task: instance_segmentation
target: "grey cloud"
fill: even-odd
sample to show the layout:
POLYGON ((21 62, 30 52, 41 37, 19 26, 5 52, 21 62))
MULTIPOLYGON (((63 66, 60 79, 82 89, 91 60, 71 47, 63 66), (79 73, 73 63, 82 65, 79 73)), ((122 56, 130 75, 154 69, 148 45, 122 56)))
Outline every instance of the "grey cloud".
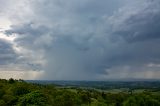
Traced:
POLYGON ((37 27, 33 25, 35 24, 31 23, 26 24, 17 26, 16 25, 14 26, 15 25, 11 26, 11 30, 7 30, 6 29, 5 34, 10 35, 14 34, 15 33, 21 35, 31 35, 38 36, 46 33, 48 30, 45 26, 39 26, 37 27))
MULTIPOLYGON (((35 65, 30 64, 33 62, 29 61, 25 61, 27 60, 22 58, 23 55, 16 52, 13 47, 13 44, 8 41, 4 40, 5 39, 0 39, 0 66, 1 68, 4 67, 4 69, 6 68, 7 69, 9 67, 10 72, 11 71, 13 70, 11 69, 10 68, 11 68, 15 69, 15 67, 19 67, 23 68, 20 70, 24 70, 25 68, 26 72, 28 68, 28 70, 30 69, 37 70, 41 67, 37 65, 39 64, 33 64, 35 65)), ((1 70, 0 71, 5 71, 7 70, 1 70)), ((17 71, 19 71, 18 69, 17 71)))
MULTIPOLYGON (((160 17, 160 2, 156 0, 152 0, 154 1, 146 1, 144 4, 146 5, 141 5, 140 9, 133 8, 132 10, 128 10, 127 13, 126 10, 127 8, 116 14, 120 14, 118 16, 114 17, 114 18, 120 17, 118 18, 122 19, 120 23, 115 23, 115 26, 114 24, 112 25, 116 28, 115 29, 113 28, 114 32, 112 32, 118 36, 120 36, 126 40, 126 41, 131 42, 141 41, 155 39, 159 39, 160 35, 160 29, 159 31, 160 23, 159 21, 160 17), (125 15, 121 15, 125 13, 126 11, 126 14, 125 15), (119 27, 121 28, 118 28, 119 27)), ((117 19, 113 19, 115 20, 117 19)))
MULTIPOLYGON (((159 50, 156 48, 159 48, 159 35, 160 37, 159 25, 160 25, 158 20, 160 15, 159 8, 160 2, 156 0, 152 0, 154 1, 145 1, 144 4, 146 5, 142 5, 139 8, 135 6, 135 8, 130 7, 124 8, 114 16, 113 16, 108 20, 112 20, 112 31, 110 36, 112 39, 116 39, 116 42, 121 42, 121 50, 122 54, 119 56, 118 57, 125 59, 125 58, 130 60, 128 61, 131 61, 133 57, 133 59, 138 58, 139 60, 137 61, 143 61, 142 64, 144 61, 148 61, 148 62, 157 58, 158 60, 159 58, 159 50), (127 9, 130 11, 126 11, 127 8, 133 8, 130 10, 131 9, 127 9), (117 19, 117 18, 119 18, 118 22, 117 19)), ((123 59, 119 59, 120 61, 123 59)))
MULTIPOLYGON (((134 70, 139 70, 145 73, 145 70, 149 70, 145 65, 152 63, 156 64, 160 64, 160 60, 159 53, 160 55, 159 44, 160 41, 159 36, 160 33, 158 29, 160 25, 158 20, 160 17, 159 0, 148 1, 146 0, 140 1, 145 4, 143 5, 136 4, 141 2, 139 2, 125 6, 129 3, 125 0, 121 1, 119 0, 107 1, 85 0, 79 1, 71 0, 67 2, 56 0, 51 0, 49 1, 33 1, 30 5, 31 9, 35 14, 27 20, 27 22, 22 21, 20 25, 18 24, 11 26, 11 29, 5 32, 9 35, 16 34, 19 36, 14 40, 19 46, 31 51, 31 54, 35 56, 35 61, 39 61, 44 59, 47 63, 43 66, 37 65, 33 63, 29 63, 29 67, 30 66, 40 67, 39 70, 43 69, 45 71, 44 76, 40 79, 55 79, 94 80, 110 78, 117 78, 119 74, 121 75, 121 72, 125 72, 130 76, 134 75, 134 70), (116 6, 114 7, 110 6, 111 4, 116 6), (101 78, 104 74, 105 78, 101 78), (30 23, 27 23, 29 19, 30 23), (111 74, 117 74, 112 76, 111 74)), ((126 77, 125 73, 121 76, 118 78, 126 77)))
MULTIPOLYGON (((5 33, 6 35, 11 36, 14 34, 20 35, 16 40, 15 38, 15 43, 16 41, 17 45, 21 45, 21 46, 23 45, 28 48, 32 47, 30 48, 34 47, 33 44, 34 46, 34 42, 37 38, 41 38, 39 37, 45 35, 49 32, 50 32, 48 27, 44 26, 34 26, 35 24, 31 22, 32 23, 29 23, 21 25, 15 25, 11 26, 11 30, 6 30, 5 33)), ((46 42, 48 42, 47 40, 46 42)))
POLYGON ((4 40, 0 39, 0 64, 3 65, 7 64, 14 63, 17 61, 17 55, 14 51, 12 47, 12 46, 13 45, 8 42, 4 40))

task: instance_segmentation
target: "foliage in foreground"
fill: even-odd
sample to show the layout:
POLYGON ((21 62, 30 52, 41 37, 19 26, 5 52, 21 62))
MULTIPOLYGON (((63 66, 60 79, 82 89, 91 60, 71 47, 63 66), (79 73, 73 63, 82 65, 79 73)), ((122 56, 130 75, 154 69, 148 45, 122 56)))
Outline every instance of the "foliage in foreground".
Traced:
POLYGON ((22 80, 17 80, 11 79, 7 80, 1 79, 0 82, 0 106, 160 106, 160 93, 158 93, 158 91, 155 93, 147 91, 146 91, 139 93, 130 93, 126 92, 112 93, 107 93, 89 89, 81 89, 77 88, 71 89, 59 88, 52 85, 46 85, 34 84, 25 82, 22 80))

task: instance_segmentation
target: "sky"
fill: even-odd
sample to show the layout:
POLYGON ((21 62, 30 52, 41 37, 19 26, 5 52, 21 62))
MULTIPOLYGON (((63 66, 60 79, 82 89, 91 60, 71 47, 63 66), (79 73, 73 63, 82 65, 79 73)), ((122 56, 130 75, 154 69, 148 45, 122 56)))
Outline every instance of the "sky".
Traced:
POLYGON ((0 0, 0 78, 9 78, 35 80, 90 80, 133 79, 160 79, 160 0, 66 0, 0 0))

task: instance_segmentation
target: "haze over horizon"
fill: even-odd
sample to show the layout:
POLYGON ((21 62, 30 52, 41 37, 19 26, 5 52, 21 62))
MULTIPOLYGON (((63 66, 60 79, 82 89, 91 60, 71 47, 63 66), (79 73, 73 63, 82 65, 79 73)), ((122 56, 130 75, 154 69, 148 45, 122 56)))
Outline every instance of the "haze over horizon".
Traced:
POLYGON ((82 0, 10 0, 0 0, 0 78, 8 78, 12 77, 17 79, 44 80, 91 80, 126 79, 160 79, 160 4, 160 0, 82 0))

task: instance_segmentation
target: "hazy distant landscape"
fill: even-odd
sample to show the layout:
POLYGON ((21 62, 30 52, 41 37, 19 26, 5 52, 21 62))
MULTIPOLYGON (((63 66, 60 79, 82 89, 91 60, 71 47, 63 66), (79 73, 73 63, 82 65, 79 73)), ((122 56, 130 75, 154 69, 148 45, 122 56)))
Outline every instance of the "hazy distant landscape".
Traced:
POLYGON ((81 88, 96 89, 104 90, 113 89, 119 89, 123 88, 134 89, 156 89, 160 88, 160 80, 147 80, 131 81, 115 81, 117 80, 113 81, 55 81, 49 80, 51 81, 43 80, 26 80, 26 82, 41 84, 45 85, 47 84, 51 84, 61 87, 74 87, 72 88, 76 87, 80 88, 83 87, 81 88))

